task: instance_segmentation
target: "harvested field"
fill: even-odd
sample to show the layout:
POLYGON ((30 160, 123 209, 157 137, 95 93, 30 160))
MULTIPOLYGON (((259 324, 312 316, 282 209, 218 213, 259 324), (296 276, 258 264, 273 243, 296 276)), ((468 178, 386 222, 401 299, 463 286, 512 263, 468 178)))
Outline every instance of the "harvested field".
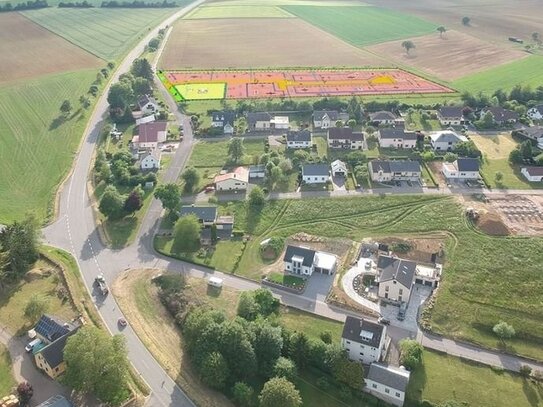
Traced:
POLYGON ((389 42, 369 47, 368 50, 388 58, 395 62, 411 66, 447 81, 454 80, 467 75, 527 57, 527 53, 509 47, 497 46, 458 31, 447 31, 441 38, 437 32, 425 36, 419 37, 414 40, 416 48, 407 55, 401 45, 402 41, 389 42))
POLYGON ((279 7, 269 6, 240 6, 220 5, 222 6, 200 7, 188 14, 184 19, 209 19, 242 18, 294 18, 294 16, 279 7))
POLYGON ((47 30, 18 13, 1 13, 0 18, 0 54, 3 58, 0 68, 0 84, 15 80, 25 79, 48 74, 102 66, 103 62, 94 56, 47 30))
POLYGON ((508 159, 510 152, 514 150, 518 145, 518 144, 509 133, 500 133, 493 135, 488 135, 470 134, 471 141, 472 139, 477 147, 483 154, 485 158, 491 160, 504 159, 508 159))
POLYGON ((377 56, 351 46, 324 32, 298 19, 217 19, 211 24, 206 20, 180 20, 174 27, 159 64, 164 70, 187 69, 245 68, 303 66, 369 66, 383 66, 387 63, 377 56), (315 51, 316 43, 320 49, 326 52, 315 51))

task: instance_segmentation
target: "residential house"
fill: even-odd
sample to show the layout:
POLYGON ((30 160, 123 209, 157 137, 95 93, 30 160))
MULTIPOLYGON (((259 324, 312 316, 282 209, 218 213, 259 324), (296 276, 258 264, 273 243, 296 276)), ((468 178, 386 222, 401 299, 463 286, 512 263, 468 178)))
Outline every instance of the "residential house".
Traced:
POLYGON ((380 182, 403 181, 419 181, 422 173, 419 161, 395 160, 373 160, 368 163, 370 173, 372 181, 380 182))
MULTIPOLYGON (((214 231, 216 240, 227 240, 231 238, 233 229, 234 220, 234 216, 219 216, 215 223, 215 229, 214 231)), ((211 227, 201 229, 200 234, 200 244, 208 246, 213 243, 213 231, 211 227)))
POLYGON ((314 250, 307 248, 298 246, 288 245, 283 258, 284 266, 285 271, 294 274, 305 276, 311 276, 313 272, 317 272, 330 275, 334 274, 336 270, 337 260, 335 256, 331 254, 314 250))
POLYGON ((265 178, 266 173, 266 169, 265 165, 261 164, 257 165, 255 165, 249 166, 249 178, 265 178))
POLYGON ((74 407, 72 406, 74 405, 63 396, 61 395, 57 395, 50 398, 36 406, 37 407, 74 407))
POLYGON ((348 114, 344 113, 340 113, 336 111, 332 110, 322 110, 318 111, 313 111, 313 125, 315 129, 327 129, 331 127, 336 127, 336 123, 339 119, 344 122, 348 120, 349 118, 348 114))
POLYGON ((543 126, 533 126, 529 127, 524 127, 518 130, 516 130, 512 132, 513 134, 528 138, 529 139, 539 142, 540 139, 543 138, 543 126))
POLYGON ((274 116, 270 121, 270 125, 272 129, 275 129, 286 130, 290 129, 289 117, 287 116, 274 116))
POLYGON ((339 160, 336 160, 331 163, 332 175, 332 176, 337 177, 346 177, 348 173, 347 166, 343 161, 339 160))
POLYGON ((516 123, 519 119, 519 115, 517 112, 497 106, 495 107, 488 107, 481 110, 481 117, 483 117, 487 112, 491 112, 494 119, 494 123, 501 126, 503 125, 516 123))
POLYGON ((392 125, 394 124, 397 117, 395 114, 389 111, 377 111, 379 112, 370 113, 369 115, 370 121, 371 123, 379 126, 384 125, 392 125))
POLYGON ((471 180, 476 180, 480 178, 479 173, 479 160, 475 158, 458 158, 457 160, 451 163, 447 162, 443 162, 442 169, 443 175, 448 179, 471 180))
POLYGON ((458 143, 468 141, 467 137, 460 135, 455 132, 451 130, 443 130, 445 131, 440 131, 430 134, 431 146, 436 151, 453 151, 458 143))
POLYGON ((528 117, 533 120, 542 120, 543 118, 543 104, 541 104, 528 109, 527 114, 528 117))
POLYGON ((396 302, 409 302, 412 287, 414 282, 417 265, 415 262, 385 255, 379 255, 377 263, 377 268, 379 276, 376 280, 379 285, 378 296, 383 299, 396 302))
POLYGON ((208 227, 214 225, 217 219, 217 207, 213 206, 187 205, 185 205, 180 208, 179 215, 180 217, 190 215, 195 215, 200 223, 205 227, 208 227))
POLYGON ((380 128, 377 133, 377 137, 379 142, 379 146, 383 148, 416 148, 417 139, 418 137, 416 133, 411 132, 407 132, 402 128, 380 128))
POLYGON ((365 382, 364 391, 386 402, 398 407, 403 407, 411 372, 402 367, 398 367, 388 366, 376 363, 371 363, 365 382))
POLYGON ((242 167, 237 167, 231 172, 223 174, 217 175, 214 180, 215 185, 217 191, 229 191, 246 190, 248 186, 249 178, 249 172, 246 168, 242 167))
POLYGON ((132 144, 135 149, 157 149, 159 143, 165 142, 167 137, 167 122, 163 121, 145 123, 137 127, 138 134, 132 138, 132 144))
POLYGON ((271 129, 271 123, 272 117, 269 113, 265 112, 251 112, 247 114, 247 119, 248 131, 266 131, 271 129))
POLYGON ((307 129, 296 131, 288 131, 286 137, 287 144, 287 148, 312 148, 312 136, 311 132, 307 129))
POLYGON ((308 184, 312 184, 325 183, 330 180, 329 166, 326 164, 304 164, 302 167, 302 181, 308 184))
POLYGON ((212 118, 211 127, 217 128, 221 128, 224 134, 233 134, 234 130, 235 118, 235 112, 231 111, 216 111, 211 114, 212 118))
POLYGON ((353 129, 349 127, 344 127, 338 128, 334 127, 328 129, 327 140, 329 148, 338 149, 351 149, 360 150, 365 149, 365 138, 363 132, 353 132, 353 129))
POLYGON ((143 115, 148 115, 156 113, 159 109, 159 105, 155 99, 151 96, 147 95, 143 95, 138 98, 137 103, 138 106, 143 115))
POLYGON ((160 169, 161 159, 161 153, 160 149, 154 149, 144 154, 139 163, 142 170, 155 169, 160 169))
POLYGON ((523 167, 521 168, 521 172, 528 181, 533 182, 542 182, 543 180, 543 167, 537 167, 532 166, 528 167, 523 167))
POLYGON ((455 126, 468 124, 469 120, 465 117, 463 113, 464 107, 460 106, 443 106, 437 110, 437 116, 439 121, 442 126, 449 126, 453 125, 455 126))
POLYGON ((347 316, 343 328, 341 343, 342 348, 346 350, 349 358, 354 361, 359 361, 364 364, 368 364, 379 361, 383 357, 386 350, 386 326, 363 319, 347 316))

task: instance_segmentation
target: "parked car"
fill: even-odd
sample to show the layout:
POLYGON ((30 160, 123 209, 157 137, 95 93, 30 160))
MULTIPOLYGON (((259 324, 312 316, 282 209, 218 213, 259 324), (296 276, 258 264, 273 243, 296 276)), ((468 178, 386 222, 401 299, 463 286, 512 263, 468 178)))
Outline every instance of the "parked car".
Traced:
POLYGON ((122 317, 121 316, 118 320, 118 325, 122 327, 126 327, 127 325, 127 320, 122 317))
POLYGON ((25 350, 27 352, 31 352, 35 346, 36 346, 42 343, 41 339, 38 338, 33 340, 26 345, 25 350))
POLYGON ((403 321, 405 318, 406 313, 407 309, 407 303, 405 302, 401 302, 399 309, 397 318, 398 320, 403 321))
POLYGON ((215 191, 215 187, 211 186, 209 186, 205 188, 205 192, 208 193, 215 191))
POLYGON ((379 317, 378 319, 378 323, 379 323, 383 325, 388 325, 390 324, 390 320, 384 317, 379 317))

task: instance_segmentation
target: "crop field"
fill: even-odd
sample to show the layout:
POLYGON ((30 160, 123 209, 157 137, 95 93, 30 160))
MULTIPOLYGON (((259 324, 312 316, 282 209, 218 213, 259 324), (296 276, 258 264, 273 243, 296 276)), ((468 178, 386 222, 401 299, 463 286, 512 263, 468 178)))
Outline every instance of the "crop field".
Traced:
POLYGON ((31 20, 93 54, 107 61, 119 59, 140 39, 166 16, 173 13, 176 9, 169 8, 165 9, 118 9, 96 8, 87 9, 51 8, 47 8, 38 10, 26 11, 22 13, 31 20))
POLYGON ((96 70, 85 70, 74 73, 66 73, 48 76, 26 82, 0 86, 0 164, 0 224, 22 218, 26 212, 33 212, 41 221, 50 215, 48 207, 52 202, 57 185, 62 181, 71 163, 86 122, 86 117, 77 111, 79 96, 86 93, 90 84, 96 75, 96 70), (70 100, 75 112, 65 120, 60 117, 59 107, 64 99, 70 100))
POLYGON ((393 10, 376 7, 363 6, 359 7, 323 7, 301 6, 282 6, 285 10, 334 35, 356 46, 363 46, 393 40, 409 38, 434 32, 437 26, 420 18, 393 10))
POLYGON ((469 35, 456 31, 448 31, 441 37, 437 32, 416 38, 414 42, 417 47, 408 54, 401 46, 402 40, 383 43, 369 47, 368 49, 395 62, 411 66, 442 79, 449 81, 510 62, 527 57, 527 53, 509 47, 497 46, 469 35))
POLYGON ((216 19, 211 23, 206 20, 180 20, 175 24, 159 63, 160 68, 166 70, 189 69, 250 68, 290 67, 311 66, 350 67, 385 66, 385 62, 379 57, 345 43, 305 22, 295 18, 267 18, 253 19, 234 18, 230 19, 216 19))
POLYGON ((1 13, 0 18, 0 55, 4 56, 0 66, 0 84, 16 80, 32 78, 37 76, 94 67, 98 68, 103 65, 103 61, 29 20, 25 17, 18 13, 1 13))
POLYGON ((183 19, 213 19, 236 18, 293 18, 294 16, 279 7, 263 5, 258 7, 254 6, 245 6, 241 5, 237 6, 223 5, 217 6, 205 7, 200 7, 186 15, 183 19))

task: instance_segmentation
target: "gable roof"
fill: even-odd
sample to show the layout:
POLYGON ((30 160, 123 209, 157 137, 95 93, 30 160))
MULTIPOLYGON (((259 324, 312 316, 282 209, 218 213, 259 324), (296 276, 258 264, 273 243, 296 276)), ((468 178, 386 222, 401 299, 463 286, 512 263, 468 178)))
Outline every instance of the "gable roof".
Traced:
POLYGON ((316 121, 321 121, 326 115, 331 121, 335 121, 338 120, 339 116, 339 112, 334 110, 317 110, 313 112, 313 120, 316 121))
POLYGON ((151 103, 155 105, 157 104, 156 100, 152 97, 148 95, 143 95, 138 98, 137 102, 140 109, 146 106, 147 104, 151 103))
POLYGON ((291 262, 294 256, 302 257, 303 259, 302 265, 306 267, 311 267, 313 263, 316 252, 308 248, 297 246, 288 245, 286 249, 283 261, 287 262, 291 262))
POLYGON ((269 113, 265 112, 251 112, 247 114, 247 122, 250 126, 254 126, 255 123, 259 121, 269 121, 273 118, 272 117, 269 113))
POLYGON ((70 325, 64 322, 53 316, 43 314, 34 329, 36 333, 43 337, 49 341, 52 342, 70 332, 70 325))
POLYGON ((266 170, 266 166, 263 164, 256 164, 258 165, 253 165, 249 166, 249 174, 259 173, 267 171, 266 170))
POLYGON ((144 155, 141 160, 143 161, 144 159, 148 158, 152 158, 158 162, 159 160, 160 162, 161 155, 161 151, 158 149, 152 149, 144 155))
POLYGON ((478 172, 479 170, 479 160, 474 158, 458 158, 456 161, 456 166, 458 170, 458 171, 465 172, 478 172))
POLYGON ((288 131, 286 137, 288 143, 288 141, 295 142, 310 142, 311 140, 311 132, 307 129, 302 129, 304 130, 296 131, 288 131))
POLYGON ((328 129, 328 140, 341 140, 360 141, 364 141, 364 134, 359 132, 353 132, 353 129, 349 127, 333 127, 328 129))
POLYGON ((430 134, 431 140, 435 143, 450 143, 448 142, 454 143, 463 142, 469 140, 465 136, 457 134, 456 132, 449 130, 443 130, 445 131, 440 131, 430 134))
POLYGON ((73 407, 73 404, 67 400, 64 396, 60 395, 56 395, 52 397, 41 403, 37 406, 35 407, 73 407))
POLYGON ((529 138, 536 139, 543 137, 543 126, 532 126, 530 127, 526 127, 519 130, 520 135, 522 135, 529 138))
POLYGON ((310 176, 328 176, 329 174, 329 168, 328 164, 305 164, 302 168, 302 173, 305 177, 305 175, 310 176))
POLYGON ((410 372, 404 369, 387 366, 375 363, 372 363, 370 366, 367 379, 384 385, 393 389, 405 392, 409 382, 410 372))
POLYGON ((485 114, 486 112, 490 112, 493 114, 495 122, 501 122, 515 120, 519 120, 519 115, 517 112, 507 109, 505 109, 499 106, 493 107, 487 107, 482 110, 482 114, 485 114))
POLYGON ((391 256, 380 255, 378 258, 377 266, 381 273, 379 280, 382 282, 393 280, 397 281, 405 287, 410 289, 416 272, 416 263, 411 261, 393 257, 391 256))
POLYGON ((347 168, 346 164, 342 161, 338 159, 338 160, 333 161, 331 164, 332 172, 334 172, 341 171, 346 173, 347 172, 347 168))
POLYGON ((139 143, 154 142, 158 142, 158 132, 165 132, 167 128, 167 122, 163 121, 156 121, 154 122, 144 123, 138 126, 138 137, 139 135, 138 141, 139 143))
POLYGON ((364 344, 373 347, 379 347, 384 329, 383 325, 371 322, 367 320, 349 316, 347 316, 343 328, 342 338, 364 344), (371 337, 362 337, 361 334, 363 331, 369 333, 371 337))
POLYGON ((231 172, 225 174, 217 175, 214 180, 215 183, 223 181, 230 179, 235 179, 243 182, 248 183, 249 177, 249 170, 244 167, 237 167, 231 172))
POLYGON ((461 118, 465 115, 463 115, 463 111, 464 107, 460 106, 443 106, 438 109, 438 111, 439 115, 444 118, 461 118))
POLYGON ((393 113, 389 111, 377 111, 379 112, 370 113, 369 116, 371 121, 396 120, 396 115, 393 113))
POLYGON ((543 167, 539 167, 532 166, 528 167, 525 167, 521 168, 523 169, 531 176, 543 176, 543 167))
POLYGON ((235 112, 231 111, 216 111, 211 114, 213 123, 214 122, 223 122, 223 125, 229 124, 233 125, 235 118, 235 112))
POLYGON ((68 338, 77 332, 78 327, 74 329, 43 348, 37 353, 41 354, 50 367, 53 369, 58 366, 64 361, 63 356, 64 349, 68 338))
POLYGON ((543 104, 539 104, 541 105, 537 105, 527 110, 529 111, 538 112, 542 115, 543 115, 543 104))
POLYGON ((404 128, 384 128, 378 130, 380 139, 396 139, 413 140, 417 140, 417 134, 412 132, 406 132, 404 128))
POLYGON ((370 162, 372 171, 374 173, 378 173, 380 170, 384 173, 407 172, 417 172, 421 173, 421 169, 419 161, 397 160, 374 160, 370 162))
POLYGON ((217 207, 213 206, 198 206, 186 205, 181 207, 180 212, 180 216, 184 216, 193 214, 200 220, 207 222, 215 222, 217 215, 217 207))

